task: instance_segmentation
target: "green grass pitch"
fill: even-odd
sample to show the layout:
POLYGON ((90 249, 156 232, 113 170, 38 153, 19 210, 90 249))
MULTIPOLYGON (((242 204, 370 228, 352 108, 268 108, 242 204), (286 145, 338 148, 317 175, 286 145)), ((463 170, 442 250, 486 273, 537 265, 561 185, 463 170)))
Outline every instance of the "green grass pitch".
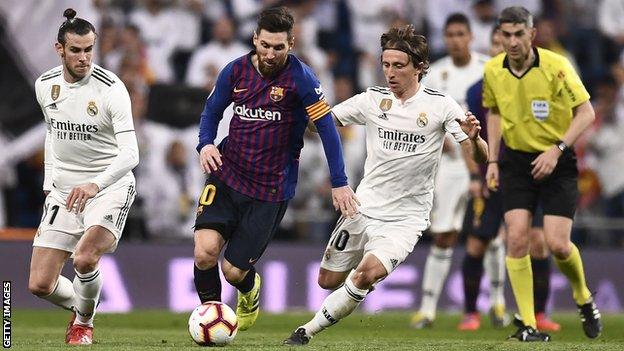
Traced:
MULTIPOLYGON (((553 318, 562 324, 562 331, 552 334, 552 343, 523 343, 504 341, 513 330, 512 326, 502 330, 491 329, 487 316, 482 318, 482 330, 475 332, 460 332, 455 329, 461 315, 444 314, 439 316, 433 328, 424 330, 413 330, 408 327, 409 314, 404 312, 385 312, 372 315, 356 313, 315 337, 308 346, 296 348, 303 350, 350 350, 382 350, 386 351, 401 350, 480 350, 624 350, 624 314, 602 316, 605 328, 602 336, 596 340, 589 340, 583 334, 578 316, 572 313, 555 314, 553 318)), ((79 349, 116 350, 158 350, 165 349, 188 350, 200 350, 193 342, 187 332, 187 314, 177 314, 161 311, 138 311, 127 314, 98 314, 96 318, 95 341, 93 346, 79 349)), ((40 311, 13 309, 12 314, 12 350, 55 350, 68 347, 63 343, 65 327, 69 316, 68 312, 53 310, 40 311)), ((257 323, 252 329, 239 333, 233 343, 225 348, 235 350, 288 350, 291 348, 281 345, 282 340, 296 327, 309 319, 313 315, 308 313, 271 314, 261 313, 257 323)))

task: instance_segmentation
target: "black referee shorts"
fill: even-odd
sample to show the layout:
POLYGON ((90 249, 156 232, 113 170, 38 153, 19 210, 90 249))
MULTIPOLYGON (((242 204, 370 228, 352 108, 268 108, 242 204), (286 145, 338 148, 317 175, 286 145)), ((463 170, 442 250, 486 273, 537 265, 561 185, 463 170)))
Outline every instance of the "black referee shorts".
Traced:
POLYGON ((499 163, 500 173, 500 182, 503 200, 503 208, 505 212, 514 209, 526 209, 534 213, 538 203, 542 205, 544 215, 553 215, 567 217, 573 219, 579 194, 577 182, 578 178, 577 160, 572 148, 567 149, 560 157, 553 173, 544 179, 536 181, 531 174, 532 167, 531 163, 540 153, 527 153, 506 148, 499 163))

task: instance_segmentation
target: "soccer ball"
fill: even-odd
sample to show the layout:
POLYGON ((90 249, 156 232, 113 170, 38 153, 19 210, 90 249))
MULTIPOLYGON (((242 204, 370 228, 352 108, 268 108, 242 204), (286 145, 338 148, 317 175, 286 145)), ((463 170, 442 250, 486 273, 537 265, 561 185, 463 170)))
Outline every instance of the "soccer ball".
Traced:
POLYGON ((230 307, 223 303, 215 301, 208 301, 195 308, 189 319, 189 332, 193 340, 198 344, 202 346, 223 346, 230 343, 236 335, 238 330, 238 326, 237 317, 234 311, 230 307))

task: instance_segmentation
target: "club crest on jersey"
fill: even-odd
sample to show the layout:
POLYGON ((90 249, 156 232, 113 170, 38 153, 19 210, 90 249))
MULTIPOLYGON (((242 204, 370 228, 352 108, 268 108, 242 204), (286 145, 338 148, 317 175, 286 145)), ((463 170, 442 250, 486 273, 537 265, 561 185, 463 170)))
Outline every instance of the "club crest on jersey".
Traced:
POLYGON ((271 88, 270 95, 271 100, 275 101, 273 102, 278 102, 282 100, 284 97, 284 88, 276 86, 272 86, 271 88))
POLYGON ((448 79, 448 73, 447 71, 443 71, 441 77, 442 80, 445 81, 448 79))
POLYGON ((428 123, 427 114, 423 112, 422 111, 419 115, 419 116, 417 119, 417 125, 422 128, 426 126, 428 123))
POLYGON ((51 98, 54 100, 58 99, 58 98, 60 95, 60 85, 53 85, 51 89, 51 98))
POLYGON ((98 114, 98 108, 95 103, 95 101, 89 101, 87 108, 87 113, 92 117, 98 114))
POLYGON ((382 111, 385 112, 389 110, 392 106, 392 100, 390 99, 384 99, 386 98, 382 99, 379 106, 382 111))

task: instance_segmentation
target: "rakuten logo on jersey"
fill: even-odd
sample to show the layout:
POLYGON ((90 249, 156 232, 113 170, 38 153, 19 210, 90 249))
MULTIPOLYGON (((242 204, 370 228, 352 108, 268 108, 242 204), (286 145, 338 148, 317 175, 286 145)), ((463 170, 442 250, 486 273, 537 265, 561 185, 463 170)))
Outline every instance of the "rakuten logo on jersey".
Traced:
POLYGON ((249 108, 245 105, 236 105, 234 108, 234 113, 244 120, 253 121, 263 120, 272 121, 281 121, 281 112, 275 111, 265 110, 261 108, 257 108, 253 109, 249 108))

